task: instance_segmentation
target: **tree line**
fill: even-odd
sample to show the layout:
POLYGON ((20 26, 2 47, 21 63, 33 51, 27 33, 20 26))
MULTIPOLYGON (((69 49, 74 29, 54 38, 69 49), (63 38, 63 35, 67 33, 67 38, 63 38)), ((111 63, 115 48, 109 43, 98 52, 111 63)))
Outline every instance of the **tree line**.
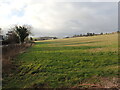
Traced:
POLYGON ((81 37, 94 36, 107 34, 118 33, 120 32, 120 31, 116 31, 118 32, 106 33, 102 33, 104 32, 98 33, 92 33, 80 34, 76 34, 71 37, 68 36, 64 38, 68 38, 81 37))
MULTIPOLYGON (((23 43, 32 41, 32 37, 28 38, 28 37, 31 33, 31 31, 32 27, 28 25, 21 25, 23 26, 19 25, 15 25, 14 27, 9 29, 10 30, 6 33, 7 34, 3 36, 2 34, 1 37, 2 43, 3 45, 12 44, 18 44, 16 43, 20 44, 24 44, 23 43)), ((1 28, 0 31, 2 30, 1 28)))
POLYGON ((77 35, 72 36, 74 37, 78 37, 89 36, 102 35, 103 35, 102 31, 100 34, 92 33, 83 34, 77 35))

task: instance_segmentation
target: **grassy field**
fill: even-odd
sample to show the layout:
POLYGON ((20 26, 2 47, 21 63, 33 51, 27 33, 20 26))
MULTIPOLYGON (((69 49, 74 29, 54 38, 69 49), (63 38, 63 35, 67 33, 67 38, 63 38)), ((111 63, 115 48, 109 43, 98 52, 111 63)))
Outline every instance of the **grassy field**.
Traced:
POLYGON ((52 88, 71 87, 69 88, 78 87, 92 87, 90 86, 85 86, 81 84, 91 84, 100 85, 104 84, 103 86, 105 87, 105 80, 109 82, 111 79, 111 83, 113 84, 117 83, 112 80, 118 76, 118 35, 116 34, 111 34, 109 35, 103 35, 88 37, 83 37, 73 38, 63 39, 49 40, 41 41, 37 41, 35 45, 28 49, 23 53, 18 55, 13 61, 13 62, 16 67, 12 69, 12 71, 10 75, 4 75, 3 83, 3 87, 6 88, 21 88, 40 87, 52 88))

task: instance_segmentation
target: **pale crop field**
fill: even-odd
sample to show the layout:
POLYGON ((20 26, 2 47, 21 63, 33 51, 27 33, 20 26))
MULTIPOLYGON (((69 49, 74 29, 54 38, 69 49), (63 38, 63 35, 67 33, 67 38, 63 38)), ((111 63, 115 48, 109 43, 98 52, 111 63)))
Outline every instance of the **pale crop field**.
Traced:
POLYGON ((117 78, 118 74, 118 36, 116 32, 116 34, 104 35, 95 36, 89 37, 79 37, 75 38, 59 39, 51 40, 39 41, 35 42, 36 44, 30 48, 25 51, 27 52, 18 55, 13 61, 13 62, 17 67, 13 70, 12 71, 12 75, 10 76, 5 76, 5 78, 3 81, 3 87, 6 88, 28 88, 32 87, 57 88, 63 88, 67 87, 71 88, 76 87, 93 87, 90 85, 94 84, 99 87, 103 87, 108 86, 102 81, 111 82, 114 87, 118 81, 113 82, 112 80, 117 78), (81 84, 89 84, 89 86, 85 86, 81 84))

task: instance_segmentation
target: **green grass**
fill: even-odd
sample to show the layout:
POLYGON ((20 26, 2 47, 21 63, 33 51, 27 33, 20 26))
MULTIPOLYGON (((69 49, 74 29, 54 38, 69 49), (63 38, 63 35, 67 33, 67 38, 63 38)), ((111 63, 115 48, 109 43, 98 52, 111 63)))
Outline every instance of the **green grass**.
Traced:
POLYGON ((64 39, 48 40, 44 41, 36 42, 36 44, 30 48, 25 51, 27 52, 18 55, 14 61, 13 59, 13 63, 17 66, 15 70, 11 70, 13 72, 11 76, 4 76, 3 85, 4 88, 27 88, 36 86, 43 87, 55 88, 64 87, 72 87, 78 85, 80 84, 78 83, 83 83, 87 80, 88 80, 88 82, 91 77, 97 77, 89 83, 97 82, 100 80, 95 80, 101 77, 116 77, 118 74, 118 48, 117 34, 113 34, 109 35, 97 36, 90 37, 74 38, 64 39))

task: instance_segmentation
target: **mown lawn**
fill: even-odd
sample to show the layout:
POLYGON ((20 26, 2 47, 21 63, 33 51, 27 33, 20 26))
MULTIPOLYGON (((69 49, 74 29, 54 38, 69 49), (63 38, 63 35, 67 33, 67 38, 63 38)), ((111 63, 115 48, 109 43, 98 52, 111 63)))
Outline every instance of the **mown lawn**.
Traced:
POLYGON ((75 86, 79 88, 79 84, 84 83, 95 83, 99 82, 101 77, 108 78, 117 77, 118 73, 118 35, 116 34, 109 34, 111 35, 107 35, 88 37, 83 37, 64 39, 49 40, 43 41, 37 41, 35 45, 30 48, 25 51, 27 52, 18 55, 13 61, 13 62, 16 66, 17 67, 12 70, 12 74, 4 76, 3 85, 4 88, 21 88, 40 87, 53 88, 70 87, 70 88, 75 86))

